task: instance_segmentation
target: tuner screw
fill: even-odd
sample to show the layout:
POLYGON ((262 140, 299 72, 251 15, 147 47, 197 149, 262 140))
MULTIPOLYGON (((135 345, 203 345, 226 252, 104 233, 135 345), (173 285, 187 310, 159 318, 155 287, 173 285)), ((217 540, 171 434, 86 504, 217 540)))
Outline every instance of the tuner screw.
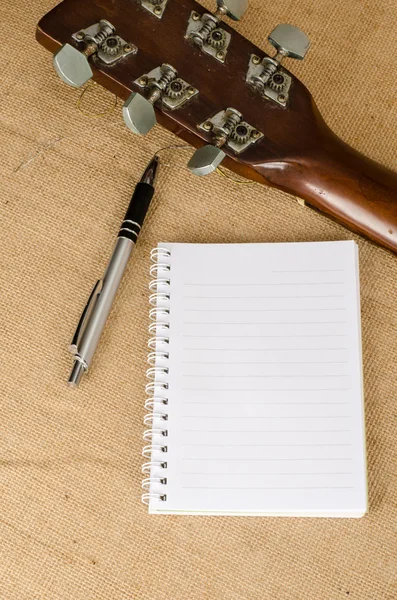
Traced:
POLYGON ((268 86, 273 90, 281 95, 283 90, 285 86, 286 80, 285 76, 282 72, 278 71, 276 71, 269 79, 267 83, 268 86))
POLYGON ((162 10, 163 10, 161 6, 159 5, 158 5, 154 7, 153 11, 155 15, 160 15, 162 14, 162 10))
POLYGON ((191 16, 194 21, 199 21, 200 19, 200 14, 196 12, 193 12, 191 16))
POLYGON ((125 44, 123 48, 123 50, 126 54, 127 53, 131 51, 131 46, 129 44, 125 44))
POLYGON ((190 96, 195 94, 196 93, 196 89, 192 87, 188 87, 187 90, 187 92, 190 96))
POLYGON ((148 78, 146 77, 141 77, 139 80, 139 85, 146 87, 148 83, 148 78))
POLYGON ((219 51, 216 53, 216 57, 220 60, 224 60, 225 56, 225 55, 224 51, 219 51))
POLYGON ((178 99, 182 97, 184 95, 185 91, 183 80, 182 80, 178 78, 170 82, 165 89, 164 94, 173 99, 178 99))
POLYGON ((76 34, 76 38, 79 40, 83 40, 85 36, 84 32, 81 31, 76 34))
POLYGON ((261 133, 257 130, 253 130, 251 133, 252 138, 255 139, 259 139, 257 138, 261 137, 261 133))
POLYGON ((256 56, 258 55, 253 55, 252 58, 252 62, 254 65, 258 65, 261 61, 260 57, 256 56))
POLYGON ((224 30, 220 28, 215 28, 209 35, 207 41, 212 47, 218 50, 221 50, 225 45, 227 38, 226 34, 224 30))
POLYGON ((284 103, 285 103, 287 99, 285 95, 283 94, 279 94, 277 98, 279 102, 284 103))
POLYGON ((118 54, 120 50, 121 45, 121 41, 119 37, 120 36, 114 35, 106 38, 102 43, 100 47, 101 50, 106 54, 112 56, 114 56, 118 54))
POLYGON ((213 123, 212 125, 211 121, 206 121, 203 125, 203 129, 207 131, 211 131, 213 128, 213 123))
POLYGON ((247 143, 251 135, 251 133, 248 126, 243 122, 241 122, 232 132, 230 137, 239 144, 243 144, 247 143))

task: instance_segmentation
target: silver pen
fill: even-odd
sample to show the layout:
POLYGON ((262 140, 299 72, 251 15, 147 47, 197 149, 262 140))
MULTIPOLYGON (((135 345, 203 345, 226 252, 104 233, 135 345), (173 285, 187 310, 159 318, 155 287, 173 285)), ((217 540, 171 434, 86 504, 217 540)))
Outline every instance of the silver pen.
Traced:
POLYGON ((138 237, 154 193, 154 186, 158 165, 158 158, 156 155, 147 167, 140 181, 137 185, 120 229, 114 249, 103 278, 97 281, 92 291, 82 314, 69 349, 74 357, 74 364, 68 382, 72 387, 77 387, 84 373, 88 371, 101 335, 132 251, 138 237))

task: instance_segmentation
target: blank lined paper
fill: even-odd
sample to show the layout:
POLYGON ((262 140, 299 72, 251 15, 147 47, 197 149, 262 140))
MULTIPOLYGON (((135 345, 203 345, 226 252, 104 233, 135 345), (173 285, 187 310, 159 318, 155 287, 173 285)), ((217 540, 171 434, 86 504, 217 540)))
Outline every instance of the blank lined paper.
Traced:
POLYGON ((325 242, 319 243, 213 245, 160 244, 170 251, 169 334, 167 369, 167 443, 166 500, 151 500, 149 512, 205 514, 336 516, 362 516, 367 506, 358 265, 357 246, 352 242, 325 242))

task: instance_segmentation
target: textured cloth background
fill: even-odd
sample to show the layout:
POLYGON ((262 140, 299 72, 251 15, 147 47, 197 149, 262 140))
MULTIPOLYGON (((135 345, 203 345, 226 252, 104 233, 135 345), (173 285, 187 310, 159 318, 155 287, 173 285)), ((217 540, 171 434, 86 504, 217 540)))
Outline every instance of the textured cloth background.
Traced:
MULTIPOLYGON (((66 87, 53 72, 50 55, 33 40, 36 21, 53 6, 53 0, 2 0, 0 8, 1 49, 0 308, 0 392, 0 596, 2 600, 311 600, 393 600, 397 599, 396 544, 396 365, 397 353, 396 300, 397 257, 355 236, 285 194, 259 186, 238 186, 216 174, 200 181, 184 169, 190 153, 185 150, 164 153, 155 201, 132 259, 91 371, 78 391, 69 390, 65 383, 72 362, 66 350, 92 284, 101 276, 134 185, 156 149, 179 141, 159 126, 144 139, 134 137, 122 123, 120 104, 113 113, 97 120, 83 115, 75 108, 80 91, 66 87), (370 511, 362 520, 330 520, 149 516, 140 501, 144 391, 147 348, 149 250, 160 241, 201 242, 238 242, 354 239, 360 247, 370 511)), ((397 25, 395 0, 279 0, 275 3, 252 0, 246 17, 236 28, 266 50, 266 35, 278 22, 290 22, 302 27, 312 39, 312 48, 304 64, 288 61, 288 66, 307 83, 331 127, 348 143, 389 167, 396 168, 396 137, 397 25)), ((82 98, 85 111, 105 111, 113 102, 112 96, 96 87, 82 98)))

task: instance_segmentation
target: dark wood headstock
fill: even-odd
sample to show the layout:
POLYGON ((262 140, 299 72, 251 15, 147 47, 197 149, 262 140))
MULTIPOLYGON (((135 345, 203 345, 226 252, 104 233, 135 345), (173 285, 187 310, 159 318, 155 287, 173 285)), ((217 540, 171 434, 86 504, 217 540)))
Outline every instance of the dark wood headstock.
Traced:
POLYGON ((397 176, 358 154, 335 136, 328 128, 321 117, 308 90, 283 64, 282 68, 292 79, 288 101, 285 106, 265 98, 245 81, 251 54, 264 58, 265 53, 230 27, 228 18, 222 22, 222 27, 232 35, 225 63, 219 62, 184 38, 191 11, 208 12, 194 0, 168 0, 163 16, 159 19, 142 7, 139 0, 65 0, 41 20, 37 29, 37 40, 53 53, 66 43, 79 47, 71 35, 105 18, 112 23, 120 36, 138 47, 138 52, 125 57, 113 65, 107 65, 92 56, 89 60, 97 82, 126 100, 132 92, 143 92, 134 82, 140 77, 165 62, 173 65, 180 76, 198 89, 200 93, 178 110, 170 110, 160 103, 155 104, 159 123, 196 147, 213 142, 212 134, 198 129, 198 125, 227 107, 232 107, 241 112, 246 120, 264 135, 260 140, 238 156, 225 146, 226 166, 243 176, 276 187, 303 198, 311 205, 326 212, 352 229, 397 252, 397 176))

